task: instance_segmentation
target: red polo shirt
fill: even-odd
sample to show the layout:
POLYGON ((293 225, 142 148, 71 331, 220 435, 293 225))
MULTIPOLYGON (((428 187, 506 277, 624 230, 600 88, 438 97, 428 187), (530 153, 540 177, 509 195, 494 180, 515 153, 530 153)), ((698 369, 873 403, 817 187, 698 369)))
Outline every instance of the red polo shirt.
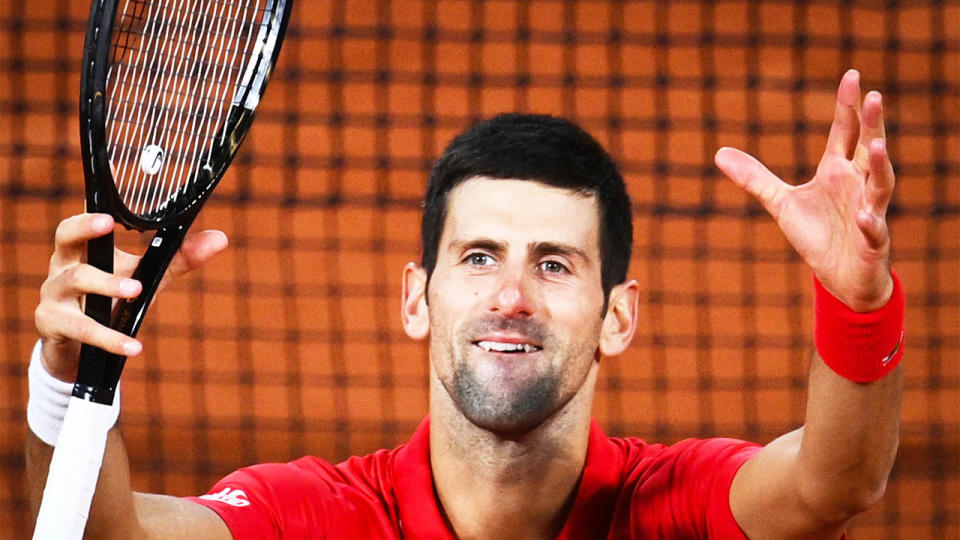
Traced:
MULTIPOLYGON (((362 457, 353 457, 335 466, 317 457, 307 457, 285 464, 261 464, 239 470, 222 479, 207 495, 189 499, 217 511, 237 539, 302 538, 377 538, 452 539, 435 500, 429 457, 429 421, 423 421, 408 444, 362 457)), ((729 490, 737 469, 761 448, 756 444, 730 439, 685 440, 671 446, 649 444, 637 438, 607 438, 595 421, 591 426, 586 463, 573 506, 558 539, 609 538, 744 538, 729 508, 729 490)))

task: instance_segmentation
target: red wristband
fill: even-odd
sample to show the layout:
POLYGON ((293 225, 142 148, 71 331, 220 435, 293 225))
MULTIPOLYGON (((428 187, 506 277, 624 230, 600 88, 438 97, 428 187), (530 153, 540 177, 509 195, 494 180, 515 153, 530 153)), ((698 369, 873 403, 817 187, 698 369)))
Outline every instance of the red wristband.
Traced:
POLYGON ((856 382, 870 382, 881 378, 889 373, 898 365, 903 353, 904 341, 905 297, 901 283, 895 273, 891 272, 894 284, 893 292, 886 305, 875 311, 862 313, 853 311, 827 291, 815 276, 815 302, 814 311, 815 319, 814 340, 817 351, 826 365, 839 375, 856 382))

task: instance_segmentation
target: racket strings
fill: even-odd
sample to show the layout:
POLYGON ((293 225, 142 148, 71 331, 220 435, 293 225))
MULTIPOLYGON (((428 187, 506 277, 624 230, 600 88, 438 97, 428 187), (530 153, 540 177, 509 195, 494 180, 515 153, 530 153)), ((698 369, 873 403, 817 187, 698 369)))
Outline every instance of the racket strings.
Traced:
POLYGON ((226 144, 224 127, 233 107, 238 106, 249 82, 251 60, 258 51, 254 35, 262 39, 265 31, 268 7, 261 2, 214 2, 207 0, 127 0, 118 8, 114 26, 110 70, 107 76, 106 130, 108 156, 118 193, 127 208, 142 217, 159 219, 169 207, 183 200, 195 186, 211 179, 213 158, 218 148, 226 144))
MULTIPOLYGON (((124 148, 119 161, 122 167, 115 180, 127 206, 136 213, 142 213, 144 202, 158 197, 163 190, 163 177, 157 177, 148 182, 148 176, 155 176, 162 168, 164 161, 172 158, 164 156, 163 147, 158 145, 146 146, 143 140, 156 140, 158 119, 168 110, 169 105, 164 101, 158 100, 158 90, 163 90, 162 76, 169 67, 171 57, 164 54, 171 39, 183 39, 179 34, 170 35, 170 26, 163 24, 162 14, 155 14, 152 4, 147 14, 149 22, 141 36, 146 36, 141 41, 145 54, 136 56, 133 62, 127 65, 127 78, 121 80, 128 84, 131 80, 130 74, 138 71, 132 86, 124 88, 132 103, 129 126, 133 129, 129 134, 130 143, 124 148), (132 171, 134 175, 130 184, 124 183, 132 171), (157 46, 161 52, 157 54, 149 54, 157 46), (153 152, 152 160, 148 160, 148 152, 153 152), (139 154, 140 162, 135 161, 139 154), (143 56, 147 59, 141 62, 143 56)), ((170 88, 167 88, 161 97, 168 97, 170 88)))

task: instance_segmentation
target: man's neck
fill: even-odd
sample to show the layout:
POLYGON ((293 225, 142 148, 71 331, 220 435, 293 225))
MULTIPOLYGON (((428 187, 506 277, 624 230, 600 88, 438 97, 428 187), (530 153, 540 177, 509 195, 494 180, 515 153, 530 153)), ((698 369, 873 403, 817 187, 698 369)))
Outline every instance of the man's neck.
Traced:
MULTIPOLYGON (((439 382, 431 376, 431 426, 430 433, 431 465, 438 502, 447 522, 458 538, 553 538, 560 532, 572 505, 586 459, 592 391, 581 392, 550 418, 532 431, 518 436, 506 438, 477 427, 464 417, 456 408, 439 382)), ((585 386, 591 389, 594 381, 590 380, 585 386)), ((588 376, 595 380, 595 370, 588 376)))

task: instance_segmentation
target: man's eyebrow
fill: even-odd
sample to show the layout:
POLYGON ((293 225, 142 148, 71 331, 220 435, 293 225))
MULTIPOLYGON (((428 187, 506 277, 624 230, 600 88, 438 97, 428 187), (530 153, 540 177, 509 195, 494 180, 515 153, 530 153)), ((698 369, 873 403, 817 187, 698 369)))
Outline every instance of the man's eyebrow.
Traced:
POLYGON ((574 258, 578 258, 584 261, 590 260, 585 251, 575 246, 568 244, 553 242, 533 242, 528 245, 528 250, 533 253, 539 256, 554 254, 561 255, 574 258))
POLYGON ((497 241, 489 238, 483 238, 461 239, 453 238, 448 246, 451 250, 460 251, 470 249, 479 249, 497 253, 505 251, 507 248, 506 243, 497 241))
MULTIPOLYGON (((583 261, 589 261, 590 259, 585 251, 574 245, 564 243, 547 241, 527 243, 527 247, 530 253, 537 257, 554 254, 579 259, 583 261)), ((508 248, 507 243, 488 238, 482 238, 462 239, 453 238, 448 245, 449 249, 455 251, 465 251, 471 249, 478 249, 494 253, 504 253, 508 248)))

